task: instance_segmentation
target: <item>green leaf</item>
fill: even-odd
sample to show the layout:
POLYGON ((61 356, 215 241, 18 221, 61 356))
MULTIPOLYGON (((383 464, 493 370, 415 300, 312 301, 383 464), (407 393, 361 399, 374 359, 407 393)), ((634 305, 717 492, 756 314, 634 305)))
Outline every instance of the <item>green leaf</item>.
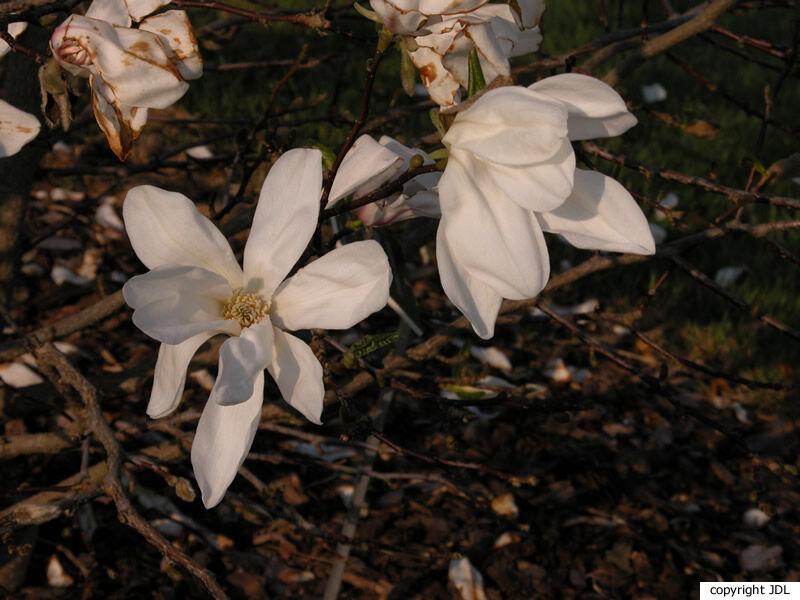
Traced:
POLYGON ((336 155, 332 151, 330 148, 321 143, 317 143, 312 145, 312 147, 321 151, 322 155, 323 165, 326 170, 330 170, 332 167, 336 159, 336 155))
POLYGON ((377 23, 381 23, 381 21, 377 14, 373 11, 362 6, 356 2, 353 7, 357 12, 366 18, 372 21, 377 23))
POLYGON ((401 75, 402 87, 408 96, 413 96, 416 82, 416 69, 407 51, 401 46, 401 75))
POLYGON ((357 367, 357 360, 365 356, 397 341, 401 337, 399 332, 390 332, 364 336, 363 338, 351 346, 342 356, 342 364, 347 368, 353 369, 357 367))
POLYGON ((439 113, 440 109, 438 108, 432 108, 429 112, 429 116, 432 123, 438 132, 442 137, 447 133, 445 129, 439 118, 439 113))
POLYGON ((469 54, 468 59, 468 97, 471 97, 486 87, 486 84, 478 56, 477 49, 473 47, 469 54))
POLYGON ((448 158, 449 156, 449 150, 445 147, 433 151, 428 154, 429 158, 435 161, 448 158))

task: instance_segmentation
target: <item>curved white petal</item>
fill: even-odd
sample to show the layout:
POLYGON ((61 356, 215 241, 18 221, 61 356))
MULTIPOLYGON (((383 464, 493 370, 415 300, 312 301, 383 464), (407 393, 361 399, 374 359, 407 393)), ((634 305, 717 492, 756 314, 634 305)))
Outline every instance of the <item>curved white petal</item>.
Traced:
POLYGON ((35 138, 40 130, 40 123, 36 117, 11 105, 0 99, 0 159, 16 154, 26 144, 35 138))
POLYGON ((450 300, 464 315, 470 322, 476 334, 483 339, 493 338, 495 322, 502 302, 502 296, 480 280, 474 277, 464 268, 453 254, 444 235, 441 223, 437 235, 437 248, 436 252, 439 275, 445 293, 450 300))
POLYGON ((479 189, 474 180, 476 174, 469 164, 468 158, 451 152, 449 162, 439 185, 442 218, 438 235, 445 235, 452 253, 470 274, 488 285, 503 297, 513 299, 531 298, 538 294, 546 283, 549 276, 549 260, 543 235, 533 213, 512 201, 499 188, 491 195, 486 194, 488 186, 484 183, 479 189))
POLYGON ((139 26, 139 30, 148 31, 158 36, 173 62, 178 69, 182 78, 188 80, 195 79, 202 76, 203 68, 197 41, 187 14, 181 10, 171 10, 145 19, 139 26))
POLYGON ((511 5, 513 9, 518 12, 521 25, 528 30, 538 25, 545 7, 544 0, 518 0, 511 5))
POLYGON ((571 140, 581 140, 599 137, 607 137, 620 135, 636 124, 637 120, 627 109, 625 102, 615 90, 600 80, 585 75, 574 73, 567 73, 546 78, 529 86, 530 89, 560 101, 566 106, 569 114, 568 121, 569 136, 571 140))
POLYGON ((509 166, 529 165, 547 160, 561 148, 563 138, 567 137, 567 110, 563 104, 544 95, 522 87, 502 87, 490 91, 479 98, 473 105, 459 113, 450 129, 441 141, 449 148, 467 151, 488 161, 509 166))
POLYGON ((199 347, 209 339, 216 332, 206 331, 193 336, 181 343, 176 345, 161 344, 155 368, 153 385, 147 409, 148 416, 152 418, 160 418, 172 412, 178 405, 184 389, 188 365, 199 347))
POLYGON ((376 241, 369 240, 351 243, 336 249, 304 267, 281 285, 273 296, 270 314, 277 327, 293 330, 317 328, 332 329, 347 329, 385 306, 388 300, 392 274, 385 252, 376 241))
POLYGON ((571 244, 580 248, 650 255, 655 252, 655 244, 644 214, 626 189, 614 179, 593 171, 577 170, 575 176, 575 186, 572 194, 561 206, 550 212, 542 213, 537 216, 545 231, 562 234, 571 244))
POLYGON ((392 150, 377 142, 368 135, 362 135, 355 142, 344 158, 336 174, 331 190, 326 208, 330 208, 339 200, 357 190, 357 195, 365 195, 375 190, 398 173, 403 166, 403 158, 395 154, 392 150))
POLYGON ((206 508, 211 508, 220 502, 248 453, 258 428, 263 402, 264 374, 260 371, 253 383, 253 393, 247 401, 231 406, 220 405, 211 397, 207 402, 198 424, 191 451, 191 459, 196 479, 201 491, 202 500, 206 508))
POLYGON ((422 38, 417 38, 421 43, 417 50, 409 53, 409 57, 417 69, 421 80, 432 100, 441 106, 450 106, 459 102, 460 98, 459 92, 461 85, 454 75, 443 64, 444 51, 439 51, 435 48, 427 47, 421 44, 426 43, 439 46, 439 40, 430 39, 434 36, 440 37, 436 34, 431 34, 422 38))
POLYGON ((489 0, 370 0, 371 7, 391 32, 407 35, 415 35, 428 22, 429 18, 441 15, 470 12, 484 5, 489 0))
POLYGON ((572 191, 576 162, 571 143, 564 137, 558 151, 546 161, 527 166, 511 167, 495 164, 478 164, 474 160, 472 164, 476 165, 475 176, 476 182, 481 189, 487 188, 487 198, 493 198, 489 191, 493 185, 500 189, 511 199, 523 208, 537 212, 551 210, 561 205, 572 191))
POLYGON ((268 318, 259 323, 242 329, 240 336, 227 339, 220 347, 219 372, 210 396, 218 403, 224 405, 234 405, 245 401, 251 396, 256 376, 264 370, 272 359, 274 342, 272 324, 268 318))
POLYGON ((132 20, 137 22, 145 16, 150 14, 159 8, 168 4, 170 0, 94 0, 87 11, 86 16, 92 18, 108 22, 114 25, 129 27, 132 20))
POLYGON ((102 21, 114 25, 126 27, 130 26, 132 22, 131 17, 128 11, 128 6, 126 0, 93 0, 86 12, 86 17, 102 21))
POLYGON ((309 346, 301 340, 277 328, 274 329, 275 350, 272 361, 267 368, 278 386, 285 401, 315 424, 321 424, 321 417, 324 396, 323 373, 322 367, 309 346))
POLYGON ((96 121, 106 136, 111 149, 121 161, 126 160, 130 153, 134 143, 141 133, 146 123, 148 112, 146 107, 122 106, 115 102, 113 92, 97 75, 91 74, 89 78, 92 91, 92 106, 96 121))
POLYGON ((176 266, 169 265, 156 268, 145 274, 131 278, 123 287, 123 294, 127 303, 134 309, 133 323, 151 337, 163 343, 178 344, 198 334, 205 332, 227 332, 238 334, 239 325, 234 321, 222 319, 220 315, 222 307, 231 294, 230 287, 225 279, 210 271, 196 267, 176 266))
POLYGON ((134 21, 139 21, 144 17, 154 12, 158 9, 169 4, 170 0, 127 0, 129 13, 134 21))
POLYGON ((292 149, 285 153, 274 163, 263 184, 249 237, 244 252, 244 270, 247 289, 260 293, 268 299, 301 255, 316 229, 322 186, 322 174, 321 151, 313 149, 292 149))
POLYGON ((225 237, 209 219, 202 215, 191 201, 180 193, 166 191, 153 186, 137 186, 129 191, 123 205, 123 217, 128 235, 135 252, 144 265, 151 268, 169 264, 201 267, 224 277, 234 290, 243 286, 242 271, 225 237))

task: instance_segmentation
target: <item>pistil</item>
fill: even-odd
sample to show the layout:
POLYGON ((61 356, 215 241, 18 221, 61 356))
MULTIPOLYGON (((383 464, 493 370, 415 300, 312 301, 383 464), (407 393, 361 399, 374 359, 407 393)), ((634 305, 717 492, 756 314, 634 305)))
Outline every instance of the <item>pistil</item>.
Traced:
POLYGON ((249 293, 244 293, 240 291, 235 291, 233 295, 223 307, 222 312, 222 318, 236 320, 243 327, 248 327, 258 323, 267 316, 269 309, 269 304, 260 295, 249 293))

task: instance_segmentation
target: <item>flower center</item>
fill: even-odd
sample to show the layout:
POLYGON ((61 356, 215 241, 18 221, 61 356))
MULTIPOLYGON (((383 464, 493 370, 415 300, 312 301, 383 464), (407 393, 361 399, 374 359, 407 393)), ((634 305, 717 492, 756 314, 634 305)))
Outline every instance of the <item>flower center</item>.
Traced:
POLYGON ((91 57, 87 51, 75 40, 71 39, 64 39, 60 46, 56 50, 59 57, 65 62, 81 66, 88 66, 92 61, 91 57))
POLYGON ((268 314, 269 308, 269 304, 260 295, 249 293, 244 293, 238 289, 231 297, 222 308, 222 317, 225 319, 237 320, 242 327, 247 327, 259 323, 268 314))

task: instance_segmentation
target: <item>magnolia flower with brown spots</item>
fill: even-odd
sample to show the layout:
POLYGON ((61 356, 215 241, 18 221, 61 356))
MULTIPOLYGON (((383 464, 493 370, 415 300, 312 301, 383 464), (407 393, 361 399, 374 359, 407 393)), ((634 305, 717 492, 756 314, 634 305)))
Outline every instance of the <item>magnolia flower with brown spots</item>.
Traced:
POLYGON ((445 16, 425 27, 428 33, 414 38, 415 50, 410 51, 409 55, 432 99, 441 106, 449 106, 460 102, 460 88, 467 89, 469 83, 468 58, 471 51, 475 48, 486 84, 491 83, 497 76, 510 76, 509 58, 527 54, 538 50, 542 39, 538 26, 539 19, 544 8, 543 0, 521 0, 513 4, 488 4, 471 12, 445 16))
POLYGON ((309 346, 286 330, 349 328, 387 304, 392 276, 386 255, 378 243, 372 240, 350 243, 319 258, 286 278, 316 230, 322 187, 321 153, 317 150, 295 149, 283 154, 273 166, 264 182, 241 266, 221 232, 185 196, 150 186, 133 187, 122 206, 125 225, 136 255, 151 271, 129 280, 122 289, 126 300, 134 309, 133 322, 147 334, 161 342, 147 415, 156 418, 167 415, 179 405, 188 365, 198 348, 215 334, 231 335, 221 346, 218 377, 199 421, 190 456, 206 507, 215 506, 221 499, 251 447, 260 419, 264 393, 264 369, 270 373, 285 400, 312 422, 320 423, 324 393, 322 367, 309 346))
POLYGON ((107 2, 95 2, 90 9, 100 6, 94 13, 108 17, 112 22, 73 14, 54 31, 50 44, 54 57, 64 69, 77 76, 88 78, 92 91, 92 105, 96 120, 106 136, 113 152, 122 160, 126 159, 146 123, 148 108, 166 108, 181 98, 188 88, 187 81, 202 76, 202 63, 191 25, 184 11, 169 11, 152 16, 142 21, 137 28, 130 27, 131 17, 127 11, 111 10, 107 2))

